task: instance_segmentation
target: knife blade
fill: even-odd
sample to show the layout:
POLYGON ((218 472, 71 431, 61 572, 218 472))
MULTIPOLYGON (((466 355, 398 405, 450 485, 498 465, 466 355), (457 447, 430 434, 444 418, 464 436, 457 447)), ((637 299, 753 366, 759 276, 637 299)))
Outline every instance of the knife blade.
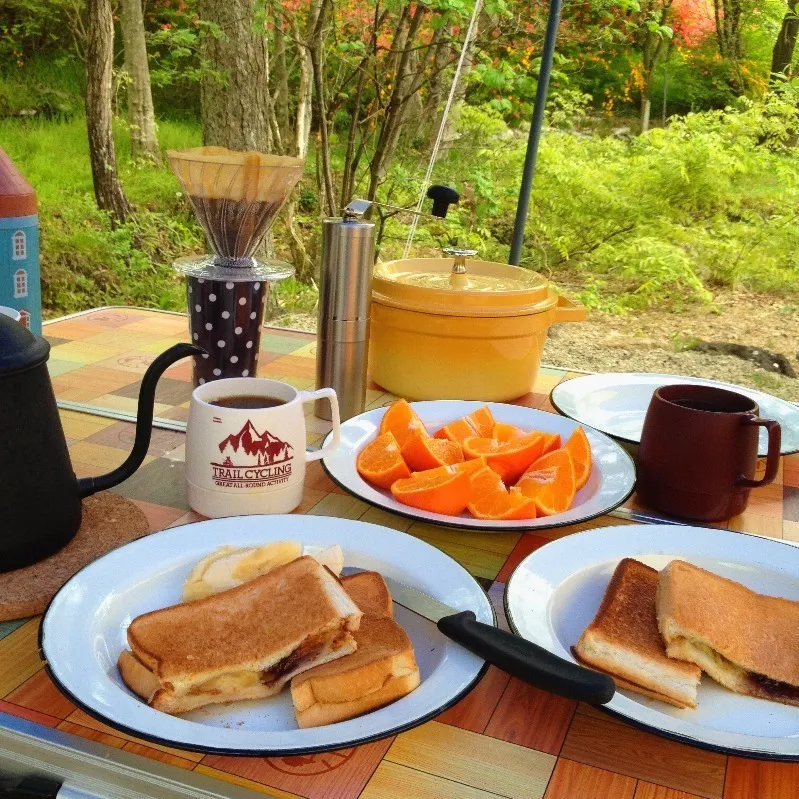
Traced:
MULTIPOLYGON (((440 632, 476 655, 511 675, 538 688, 575 700, 597 705, 609 702, 615 693, 615 684, 609 676, 568 661, 521 637, 496 627, 478 621, 472 611, 459 611, 419 590, 383 575, 394 602, 435 623, 440 632)), ((345 569, 348 574, 361 570, 345 569)))

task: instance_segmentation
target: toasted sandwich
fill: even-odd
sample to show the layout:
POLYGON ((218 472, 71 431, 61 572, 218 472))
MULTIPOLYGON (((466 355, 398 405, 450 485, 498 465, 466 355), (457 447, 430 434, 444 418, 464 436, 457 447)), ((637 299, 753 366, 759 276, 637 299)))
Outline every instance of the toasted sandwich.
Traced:
POLYGON ((353 653, 357 647, 352 633, 358 629, 362 614, 336 577, 313 558, 305 555, 233 589, 201 599, 148 613, 133 619, 126 634, 130 650, 123 651, 117 664, 122 677, 129 688, 158 710, 176 715, 211 703, 267 697, 278 693, 291 678, 304 670, 353 653))
POLYGON ((381 575, 375 572, 364 572, 342 578, 341 583, 364 614, 359 628, 354 634, 357 644, 356 653, 301 673, 292 679, 291 691, 297 723, 301 728, 314 727, 346 720, 380 708, 410 693, 421 683, 412 644, 406 633, 393 619, 393 606, 388 589, 381 575))
POLYGON ((370 571, 366 571, 341 577, 341 583, 348 594, 367 618, 393 618, 393 602, 387 585, 383 577, 378 572, 370 571))
POLYGON ((591 625, 585 630, 574 649, 576 657, 585 664, 610 674, 618 686, 662 701, 680 708, 695 708, 701 671, 695 664, 668 657, 658 627, 656 613, 656 597, 658 585, 658 571, 636 560, 625 558, 618 565, 609 583, 600 607, 591 625))
MULTIPOLYGON (((302 556, 303 548, 300 543, 293 541, 279 541, 256 547, 246 547, 224 546, 220 547, 197 563, 190 573, 183 588, 183 601, 193 601, 238 586, 302 556)), ((343 552, 337 544, 313 555, 315 559, 328 568, 338 577, 343 567, 343 552)))
POLYGON ((736 582, 682 561, 674 560, 660 573, 657 594, 657 612, 658 624, 669 655, 694 663, 716 681, 735 692, 792 705, 799 705, 799 602, 756 593, 736 582))

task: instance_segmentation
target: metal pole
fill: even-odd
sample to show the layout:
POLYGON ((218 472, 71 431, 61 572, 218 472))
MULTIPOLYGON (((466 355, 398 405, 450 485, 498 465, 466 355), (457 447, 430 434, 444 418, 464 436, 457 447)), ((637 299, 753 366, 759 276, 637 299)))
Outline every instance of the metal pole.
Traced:
POLYGON ((558 26, 561 12, 562 0, 550 0, 550 8, 542 54, 542 58, 537 87, 519 196, 509 259, 509 264, 519 265, 524 238, 524 233, 528 212, 543 121, 554 54, 558 26))

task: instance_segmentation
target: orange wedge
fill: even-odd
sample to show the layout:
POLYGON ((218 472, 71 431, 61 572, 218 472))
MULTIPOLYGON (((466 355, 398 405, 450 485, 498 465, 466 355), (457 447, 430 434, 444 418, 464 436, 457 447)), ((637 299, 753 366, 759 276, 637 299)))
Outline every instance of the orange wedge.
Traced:
POLYGON ((523 475, 516 486, 523 495, 534 500, 539 515, 549 516, 564 512, 570 508, 573 502, 576 490, 574 465, 570 453, 564 449, 558 449, 538 459, 523 475))
POLYGON ((471 474, 470 491, 470 499, 467 507, 475 518, 490 520, 514 520, 535 518, 536 514, 535 500, 524 496, 521 492, 514 488, 508 491, 505 487, 499 475, 492 469, 487 466, 471 474))
POLYGON ((540 454, 542 456, 561 448, 561 438, 559 434, 555 433, 542 433, 544 440, 543 446, 540 454))
POLYGON ((576 491, 584 486, 588 480, 591 472, 592 464, 591 448, 585 433, 582 427, 577 427, 567 441, 563 448, 571 454, 574 463, 576 491))
POLYGON ((397 502, 419 509, 447 515, 458 515, 464 511, 469 500, 470 490, 470 475, 464 471, 452 473, 442 474, 440 468, 428 471, 415 473, 410 477, 398 480, 391 486, 391 491, 397 502))
POLYGON ((470 475, 487 465, 484 457, 472 459, 449 465, 441 466, 435 469, 427 470, 427 475, 432 475, 434 472, 443 475, 447 474, 466 473, 470 475))
POLYGON ((462 462, 464 458, 461 446, 458 442, 430 437, 425 435, 417 434, 410 437, 402 448, 402 457, 412 471, 416 472, 436 468, 440 466, 462 462))
POLYGON ((468 418, 464 417, 448 424, 437 431, 434 435, 435 438, 444 439, 461 443, 467 438, 476 436, 477 432, 473 425, 469 422, 468 418))
POLYGON ((484 406, 465 417, 477 431, 477 437, 491 437, 493 434, 493 430, 495 423, 493 416, 488 406, 484 406))
POLYGON ((380 434, 392 432, 401 448, 407 443, 408 439, 417 433, 424 436, 429 435, 423 423, 411 406, 404 398, 396 401, 387 409, 382 418, 379 430, 380 434))
POLYGON ((505 442, 499 441, 493 438, 469 438, 463 444, 463 453, 468 458, 474 458, 484 456, 488 465, 499 474, 506 485, 513 485, 527 469, 541 454, 543 438, 539 433, 533 432, 522 437, 505 442))
POLYGON ((504 442, 511 440, 515 438, 520 438, 529 434, 527 432, 511 424, 498 422, 494 425, 491 437, 499 441, 504 442))
POLYGON ((380 435, 366 446, 359 454, 356 461, 356 467, 360 475, 368 482, 376 486, 388 489, 397 479, 410 477, 411 471, 402 456, 398 442, 392 433, 388 432, 380 435))

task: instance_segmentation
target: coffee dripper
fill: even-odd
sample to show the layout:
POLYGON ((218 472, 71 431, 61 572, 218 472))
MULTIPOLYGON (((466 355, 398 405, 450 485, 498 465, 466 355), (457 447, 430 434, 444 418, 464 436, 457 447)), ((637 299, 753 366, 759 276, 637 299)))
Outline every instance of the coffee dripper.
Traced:
POLYGON ((180 181, 204 231, 211 253, 206 255, 182 257, 174 262, 175 270, 187 276, 187 302, 191 340, 205 350, 205 354, 194 359, 193 380, 195 386, 220 378, 256 376, 263 316, 270 284, 293 274, 294 268, 288 263, 256 258, 257 251, 302 173, 304 160, 253 152, 239 152, 220 147, 201 147, 167 152, 170 165, 180 181))

